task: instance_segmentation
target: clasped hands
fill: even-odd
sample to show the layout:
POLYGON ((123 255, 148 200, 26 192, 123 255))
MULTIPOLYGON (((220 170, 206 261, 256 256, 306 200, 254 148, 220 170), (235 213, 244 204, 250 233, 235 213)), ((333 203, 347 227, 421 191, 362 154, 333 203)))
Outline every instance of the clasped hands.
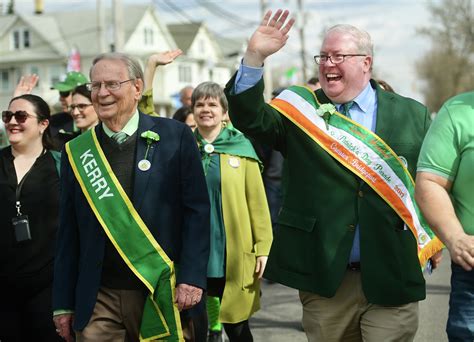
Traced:
POLYGON ((176 288, 176 296, 175 302, 177 305, 179 311, 185 310, 190 308, 199 303, 202 297, 203 291, 201 288, 186 284, 178 284, 176 288))

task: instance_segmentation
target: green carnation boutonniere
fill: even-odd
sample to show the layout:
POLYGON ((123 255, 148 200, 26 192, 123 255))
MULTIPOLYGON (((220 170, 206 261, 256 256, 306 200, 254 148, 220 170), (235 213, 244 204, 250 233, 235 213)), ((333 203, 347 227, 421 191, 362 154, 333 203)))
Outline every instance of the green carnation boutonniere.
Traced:
POLYGON ((140 136, 141 138, 146 139, 147 146, 144 158, 139 162, 138 166, 140 170, 145 171, 149 170, 151 166, 151 164, 147 159, 150 147, 154 142, 156 142, 160 141, 160 136, 156 132, 150 131, 144 131, 140 136))
POLYGON ((326 129, 328 129, 329 125, 328 124, 331 114, 332 116, 336 111, 336 109, 334 105, 330 103, 324 103, 326 104, 321 104, 319 108, 316 110, 316 114, 324 119, 326 125, 326 129))

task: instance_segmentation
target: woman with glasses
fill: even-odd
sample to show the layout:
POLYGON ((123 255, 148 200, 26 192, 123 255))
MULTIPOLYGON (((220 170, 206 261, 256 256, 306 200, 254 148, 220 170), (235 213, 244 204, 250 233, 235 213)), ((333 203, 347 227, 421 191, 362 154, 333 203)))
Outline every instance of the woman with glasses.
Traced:
POLYGON ((76 127, 82 132, 86 131, 91 128, 95 126, 99 123, 99 119, 97 114, 92 104, 91 99, 91 93, 88 89, 86 85, 81 85, 76 88, 72 93, 72 102, 69 108, 74 121, 76 127))
POLYGON ((13 98, 10 102, 8 109, 2 112, 2 120, 5 125, 10 145, 0 151, 0 283, 2 287, 0 294, 0 341, 61 341, 55 330, 52 320, 51 299, 51 289, 53 277, 53 255, 58 219, 59 187, 59 177, 58 173, 59 153, 51 150, 52 146, 49 129, 50 109, 46 102, 36 95, 24 94, 13 98))

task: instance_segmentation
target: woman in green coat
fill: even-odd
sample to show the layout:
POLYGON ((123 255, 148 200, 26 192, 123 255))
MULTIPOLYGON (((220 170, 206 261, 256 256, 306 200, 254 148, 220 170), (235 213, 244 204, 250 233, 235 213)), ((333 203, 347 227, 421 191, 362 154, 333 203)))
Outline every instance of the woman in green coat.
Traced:
POLYGON ((211 203, 211 249, 208 267, 208 295, 218 297, 222 300, 219 317, 231 342, 238 341, 253 341, 248 322, 251 315, 259 309, 260 281, 264 271, 272 240, 272 227, 259 165, 259 160, 251 144, 244 135, 229 124, 223 124, 227 114, 227 101, 221 87, 214 82, 203 82, 192 93, 192 107, 197 127, 195 134, 201 154, 211 203))

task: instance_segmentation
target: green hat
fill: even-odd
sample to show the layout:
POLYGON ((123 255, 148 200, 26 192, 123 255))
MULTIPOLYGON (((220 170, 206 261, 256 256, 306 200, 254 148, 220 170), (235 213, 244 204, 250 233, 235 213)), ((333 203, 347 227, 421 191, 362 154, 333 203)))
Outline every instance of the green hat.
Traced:
POLYGON ((71 71, 73 72, 68 72, 64 81, 60 82, 54 84, 52 88, 62 92, 65 91, 72 91, 78 86, 88 83, 88 80, 86 76, 81 73, 76 71, 71 71))

